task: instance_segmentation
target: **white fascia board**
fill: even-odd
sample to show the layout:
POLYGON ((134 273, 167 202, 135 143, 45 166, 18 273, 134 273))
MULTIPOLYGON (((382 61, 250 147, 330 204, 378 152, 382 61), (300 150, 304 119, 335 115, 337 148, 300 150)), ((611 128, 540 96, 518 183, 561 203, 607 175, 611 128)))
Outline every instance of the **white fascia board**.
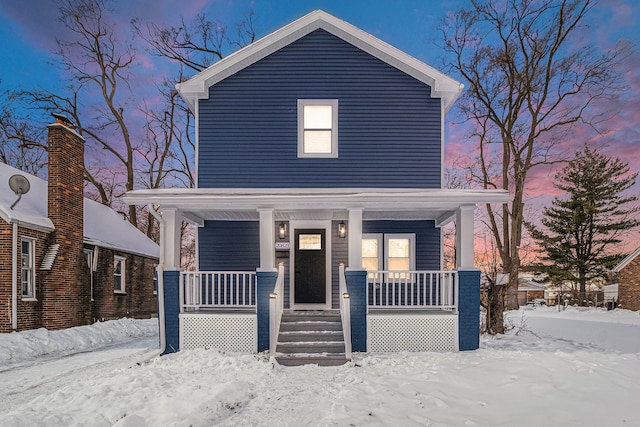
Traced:
POLYGON ((632 261, 640 254, 640 247, 623 259, 619 264, 614 267, 612 271, 616 273, 618 273, 632 261))
POLYGON ((463 85, 445 74, 362 30, 321 10, 316 10, 262 38, 219 61, 183 83, 176 85, 178 91, 193 111, 197 99, 208 99, 209 87, 312 32, 321 28, 396 68, 431 86, 431 96, 442 99, 445 113, 449 110, 463 89, 463 85))
POLYGON ((429 190, 401 189, 161 189, 157 190, 138 190, 126 193, 124 200, 127 204, 144 205, 151 203, 165 207, 178 207, 184 212, 191 210, 226 210, 272 208, 280 210, 329 209, 343 209, 358 205, 367 210, 371 209, 392 211, 397 210, 436 208, 443 210, 454 210, 461 206, 482 203, 504 203, 510 200, 509 192, 502 190, 445 190, 437 189, 429 190))
POLYGON ((4 209, 0 209, 0 218, 9 224, 18 224, 18 226, 31 229, 37 231, 45 232, 47 233, 52 232, 56 229, 53 224, 49 218, 44 218, 36 217, 32 220, 26 219, 22 216, 18 217, 8 214, 4 209))
POLYGON ((88 237, 85 236, 83 239, 83 243, 90 246, 97 246, 101 248, 113 250, 133 255, 151 259, 159 259, 159 254, 157 253, 144 252, 133 250, 130 248, 126 248, 107 242, 101 240, 88 237))

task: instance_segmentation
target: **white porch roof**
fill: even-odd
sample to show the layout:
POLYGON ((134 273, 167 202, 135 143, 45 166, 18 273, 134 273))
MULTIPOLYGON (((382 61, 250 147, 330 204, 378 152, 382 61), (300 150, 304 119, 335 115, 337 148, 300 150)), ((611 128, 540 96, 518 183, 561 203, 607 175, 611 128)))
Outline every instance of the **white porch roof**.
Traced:
POLYGON ((379 188, 310 189, 291 188, 287 189, 245 188, 234 189, 228 188, 208 188, 204 189, 171 189, 137 190, 129 192, 123 197, 127 204, 144 205, 152 204, 160 207, 179 210, 184 218, 202 226, 204 220, 259 220, 259 210, 269 209, 274 210, 274 220, 305 219, 348 219, 348 209, 362 209, 364 220, 389 220, 393 219, 412 220, 435 220, 438 226, 444 225, 454 217, 457 209, 462 206, 471 206, 481 203, 506 203, 510 198, 508 192, 504 190, 419 189, 383 189, 379 188))

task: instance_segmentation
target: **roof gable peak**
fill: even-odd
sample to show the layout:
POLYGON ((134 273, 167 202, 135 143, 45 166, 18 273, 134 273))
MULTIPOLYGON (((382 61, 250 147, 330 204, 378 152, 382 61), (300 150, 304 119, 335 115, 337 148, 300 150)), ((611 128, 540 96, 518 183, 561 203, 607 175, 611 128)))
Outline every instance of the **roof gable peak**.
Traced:
POLYGON ((445 113, 452 106, 462 90, 463 85, 445 74, 356 27, 322 10, 315 10, 308 14, 222 59, 188 80, 175 86, 193 111, 198 99, 208 99, 209 87, 290 44, 318 29, 322 29, 421 81, 431 87, 431 96, 442 99, 445 113))

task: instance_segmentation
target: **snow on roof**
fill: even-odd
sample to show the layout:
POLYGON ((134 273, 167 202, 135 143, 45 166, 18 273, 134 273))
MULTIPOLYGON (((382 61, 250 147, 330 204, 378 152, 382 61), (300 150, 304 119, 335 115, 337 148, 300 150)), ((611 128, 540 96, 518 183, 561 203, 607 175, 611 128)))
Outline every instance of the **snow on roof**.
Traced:
POLYGON ((546 290, 546 287, 542 284, 527 280, 520 280, 518 284, 518 290, 521 291, 533 291, 546 290))
MULTIPOLYGON (((47 215, 47 202, 48 198, 47 181, 0 162, 0 217, 8 222, 17 222, 19 225, 45 231, 53 231, 55 227, 47 215), (9 187, 8 180, 13 174, 20 174, 28 179, 31 187, 29 192, 23 195, 12 211, 9 207, 16 201, 17 197, 9 187)), ((116 212, 110 208, 92 200, 84 198, 84 242, 92 245, 155 258, 159 257, 159 246, 122 217, 116 212)))
POLYGON ((8 223, 18 222, 21 225, 45 231, 53 231, 55 227, 47 215, 47 182, 33 175, 28 174, 17 169, 0 162, 0 217, 8 223), (14 210, 10 209, 11 205, 19 198, 9 187, 9 178, 16 174, 22 175, 30 181, 30 191, 22 196, 21 200, 15 205, 14 210))
POLYGON ((187 81, 177 85, 178 90, 190 107, 194 110, 197 99, 207 99, 209 95, 209 87, 318 29, 322 29, 338 37, 375 57, 429 85, 432 90, 432 96, 442 98, 445 112, 451 107, 463 89, 463 85, 445 74, 356 27, 322 10, 316 10, 252 43, 209 67, 187 81))

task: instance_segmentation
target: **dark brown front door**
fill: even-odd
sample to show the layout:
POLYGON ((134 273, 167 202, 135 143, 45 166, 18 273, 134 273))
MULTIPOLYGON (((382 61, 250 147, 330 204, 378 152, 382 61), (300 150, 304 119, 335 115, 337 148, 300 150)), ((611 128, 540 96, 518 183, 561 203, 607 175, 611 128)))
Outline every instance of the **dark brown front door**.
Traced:
POLYGON ((326 304, 326 254, 325 229, 296 229, 294 234, 295 240, 295 281, 294 300, 295 304, 326 304))

